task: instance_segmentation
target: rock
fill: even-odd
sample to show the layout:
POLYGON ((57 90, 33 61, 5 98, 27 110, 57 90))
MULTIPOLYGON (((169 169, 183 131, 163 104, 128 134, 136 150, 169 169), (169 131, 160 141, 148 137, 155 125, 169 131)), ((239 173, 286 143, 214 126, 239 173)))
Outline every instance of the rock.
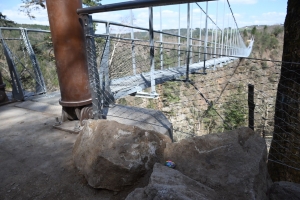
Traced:
POLYGON ((282 181, 283 182, 277 182, 273 183, 269 191, 270 199, 271 200, 299 200, 300 198, 300 184, 290 182, 286 182, 282 181))
POLYGON ((138 127, 121 124, 115 121, 103 120, 88 120, 83 129, 78 136, 73 149, 73 157, 75 165, 84 175, 90 186, 97 188, 101 188, 115 191, 119 191, 126 186, 134 184, 139 178, 148 171, 151 170, 155 162, 163 162, 163 152, 167 142, 171 142, 171 140, 168 136, 152 131, 145 130, 138 127))
POLYGON ((153 172, 150 178, 149 185, 144 188, 137 188, 131 193, 127 196, 126 200, 136 200, 161 199, 166 200, 170 199, 174 200, 179 199, 183 200, 184 199, 202 200, 217 199, 216 194, 214 190, 186 176, 176 170, 169 168, 158 163, 156 163, 153 168, 153 172))
POLYGON ((165 160, 170 159, 176 163, 176 169, 193 179, 215 190, 219 197, 218 199, 261 199, 259 200, 267 199, 267 191, 271 183, 267 170, 267 153, 265 140, 248 128, 241 128, 229 132, 207 135, 183 140, 178 143, 174 143, 168 144, 165 150, 165 160))
POLYGON ((172 140, 173 138, 173 129, 172 125, 166 117, 161 111, 150 109, 136 107, 120 105, 115 104, 109 107, 105 107, 103 110, 105 116, 107 120, 116 121, 122 124, 125 124, 139 127, 143 129, 150 130, 166 135, 168 135, 172 140))

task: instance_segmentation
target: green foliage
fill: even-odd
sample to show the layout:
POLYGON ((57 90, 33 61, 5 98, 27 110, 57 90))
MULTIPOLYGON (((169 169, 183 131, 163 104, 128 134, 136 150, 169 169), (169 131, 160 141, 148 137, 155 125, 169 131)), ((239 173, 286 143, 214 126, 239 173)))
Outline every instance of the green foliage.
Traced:
POLYGON ((128 105, 127 100, 124 98, 120 98, 117 103, 123 105, 128 105))
POLYGON ((253 35, 257 35, 256 34, 257 31, 256 26, 254 26, 251 31, 252 36, 253 35))
POLYGON ((239 127, 247 125, 246 124, 246 114, 247 112, 245 107, 246 107, 245 103, 248 102, 244 99, 246 99, 245 94, 242 94, 242 88, 243 87, 239 86, 237 93, 231 95, 230 100, 226 103, 225 103, 223 107, 224 109, 224 118, 225 118, 224 122, 224 126, 225 130, 230 130, 235 129, 239 127))
POLYGON ((156 107, 155 103, 153 99, 149 99, 149 105, 148 103, 147 108, 151 109, 155 109, 156 107))
POLYGON ((179 82, 174 82, 168 81, 170 82, 166 82, 162 85, 163 87, 163 97, 166 98, 168 103, 176 103, 180 101, 180 87, 181 83, 179 82))
MULTIPOLYGON (((46 9, 45 0, 21 0, 22 4, 19 10, 24 13, 31 19, 35 19, 35 17, 36 16, 32 15, 32 11, 37 10, 41 8, 46 9)), ((82 0, 82 3, 87 6, 96 6, 100 4, 101 0, 82 0)))
POLYGON ((204 125, 206 130, 207 130, 209 134, 216 132, 218 132, 221 128, 218 123, 219 116, 218 116, 215 108, 212 102, 211 103, 211 104, 205 112, 205 116, 204 114, 202 121, 204 125))
POLYGON ((284 31, 283 27, 279 26, 276 26, 273 31, 272 34, 276 37, 284 31))
POLYGON ((246 38, 248 35, 248 33, 246 29, 244 29, 243 34, 244 37, 246 38))
POLYGON ((264 61, 262 62, 261 63, 262 69, 264 70, 269 68, 266 62, 264 61))
POLYGON ((100 4, 101 0, 82 0, 82 3, 85 5, 89 6, 93 6, 102 5, 100 4))

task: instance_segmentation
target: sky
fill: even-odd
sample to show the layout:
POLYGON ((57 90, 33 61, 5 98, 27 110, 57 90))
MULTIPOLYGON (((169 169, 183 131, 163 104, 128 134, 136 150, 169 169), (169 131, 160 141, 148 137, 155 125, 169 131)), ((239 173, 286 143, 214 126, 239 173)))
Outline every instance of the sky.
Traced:
MULTIPOLYGON (((238 27, 244 27, 254 25, 266 25, 283 24, 286 16, 287 0, 229 0, 229 2, 233 11, 238 27)), ((8 17, 7 18, 18 23, 29 24, 36 24, 49 25, 46 9, 41 9, 32 12, 36 18, 35 20, 31 20, 24 14, 19 11, 21 5, 21 0, 0 0, 0 12, 8 17)), ((154 28, 160 30, 160 14, 162 14, 162 29, 179 28, 179 5, 171 5, 173 6, 153 7, 154 17, 154 28)), ((234 27, 234 21, 227 4, 225 4, 225 10, 224 7, 224 0, 217 1, 208 3, 208 11, 210 18, 217 22, 219 28, 226 27, 234 27)), ((126 10, 122 11, 107 13, 101 13, 93 14, 93 19, 107 20, 115 22, 123 22, 129 24, 131 23, 131 10, 126 10)), ((191 28, 199 27, 203 28, 205 23, 205 17, 199 6, 205 10, 206 8, 206 2, 195 4, 191 4, 192 18, 191 28)), ((148 19, 149 13, 147 8, 141 9, 133 9, 133 25, 147 28, 149 25, 148 19)), ((187 5, 180 5, 180 27, 182 28, 186 27, 187 21, 187 5)), ((127 1, 127 0, 102 0, 102 4, 110 4, 127 1)), ((98 25, 98 33, 104 32, 104 25, 98 25)), ((123 31, 118 27, 110 27, 114 31, 123 31)), ((208 26, 211 27, 213 26, 209 19, 208 26)))

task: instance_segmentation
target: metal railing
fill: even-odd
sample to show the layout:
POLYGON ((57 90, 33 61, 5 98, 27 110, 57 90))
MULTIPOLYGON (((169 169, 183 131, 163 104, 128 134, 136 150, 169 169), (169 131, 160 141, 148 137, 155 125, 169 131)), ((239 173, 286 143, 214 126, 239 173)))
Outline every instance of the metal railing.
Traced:
MULTIPOLYGON (((230 62, 241 57, 248 57, 251 52, 253 43, 253 38, 250 41, 247 48, 240 34, 239 29, 236 24, 230 23, 236 28, 227 27, 226 29, 223 20, 223 28, 220 28, 217 23, 212 20, 208 13, 208 2, 206 2, 206 11, 201 7, 199 3, 187 3, 187 25, 185 34, 181 34, 180 15, 178 21, 178 32, 167 32, 162 30, 162 26, 160 23, 160 30, 154 30, 153 25, 153 6, 167 5, 178 3, 183 3, 180 1, 146 1, 133 1, 106 5, 89 8, 77 9, 84 23, 86 35, 89 69, 91 73, 91 90, 93 91, 94 107, 94 114, 95 118, 101 118, 101 110, 115 100, 132 94, 145 97, 154 98, 158 96, 155 86, 169 80, 178 79, 183 79, 189 82, 189 73, 201 73, 205 74, 207 69, 230 62), (133 25, 133 19, 131 13, 131 23, 127 24, 100 20, 93 20, 91 14, 95 13, 138 8, 144 7, 149 7, 149 27, 146 28, 133 25), (200 27, 198 32, 192 29, 192 24, 191 6, 198 8, 205 17, 204 21, 205 27, 200 27), (95 34, 92 23, 105 24, 105 34, 95 34), (110 30, 112 26, 127 28, 127 32, 123 33, 115 33, 110 30), (147 33, 146 38, 136 37, 137 33, 143 33, 147 33), (149 94, 141 91, 147 88, 151 88, 149 94), (192 34, 198 33, 197 38, 192 34), (208 20, 212 26, 208 27, 208 20), (136 30, 140 32, 134 32, 136 30)), ((220 12, 218 3, 217 1, 216 13, 220 12)), ((227 2, 224 2, 224 6, 223 15, 225 16, 225 9, 227 2)))
POLYGON ((27 97, 40 94, 45 94, 52 91, 58 90, 58 82, 54 62, 54 54, 51 58, 52 41, 51 43, 50 31, 44 30, 20 28, 8 27, 0 27, 0 31, 1 49, 3 53, 1 56, 2 61, 6 60, 6 62, 1 62, 1 69, 4 81, 7 85, 6 90, 11 91, 11 98, 15 100, 23 100, 27 97))

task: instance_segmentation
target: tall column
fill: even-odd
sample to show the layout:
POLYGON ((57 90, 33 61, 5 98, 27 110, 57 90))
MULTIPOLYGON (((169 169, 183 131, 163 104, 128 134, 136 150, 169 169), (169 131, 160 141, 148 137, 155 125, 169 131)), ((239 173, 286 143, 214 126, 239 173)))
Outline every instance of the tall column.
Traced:
POLYGON ((59 102, 63 107, 64 110, 69 114, 74 114, 73 110, 76 108, 88 105, 92 103, 88 76, 87 57, 86 53, 84 31, 78 15, 75 11, 79 8, 82 8, 82 0, 46 0, 47 9, 51 32, 52 40, 54 48, 55 59, 61 94, 61 98, 59 102))

